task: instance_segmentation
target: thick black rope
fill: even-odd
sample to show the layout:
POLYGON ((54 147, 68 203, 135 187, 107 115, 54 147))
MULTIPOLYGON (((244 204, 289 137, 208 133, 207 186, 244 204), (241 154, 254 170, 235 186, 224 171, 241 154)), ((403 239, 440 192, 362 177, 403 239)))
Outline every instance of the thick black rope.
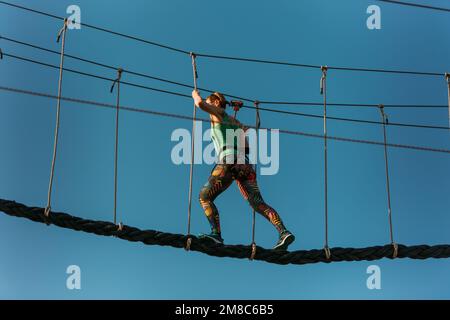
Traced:
MULTIPOLYGON (((51 212, 48 218, 44 215, 44 208, 34 207, 29 207, 23 204, 8 200, 0 199, 0 210, 11 216, 26 218, 35 222, 48 223, 64 228, 91 233, 104 236, 112 236, 129 241, 140 242, 149 245, 171 246, 177 248, 184 248, 187 239, 186 235, 168 233, 152 230, 141 230, 137 228, 124 225, 120 231, 115 224, 110 222, 89 220, 75 217, 65 213, 51 212)), ((327 259, 323 250, 278 251, 265 249, 258 246, 254 259, 277 264, 304 264, 322 262, 328 262, 374 260, 385 258, 392 258, 394 252, 393 247, 390 243, 389 245, 360 248, 332 248, 330 259, 327 259)), ((223 245, 213 244, 200 240, 196 237, 191 235, 192 241, 190 250, 204 253, 213 256, 245 259, 250 257, 252 252, 252 245, 223 245)), ((436 245, 432 246, 424 245, 410 246, 398 245, 398 258, 424 259, 431 258, 450 258, 450 245, 436 245)))

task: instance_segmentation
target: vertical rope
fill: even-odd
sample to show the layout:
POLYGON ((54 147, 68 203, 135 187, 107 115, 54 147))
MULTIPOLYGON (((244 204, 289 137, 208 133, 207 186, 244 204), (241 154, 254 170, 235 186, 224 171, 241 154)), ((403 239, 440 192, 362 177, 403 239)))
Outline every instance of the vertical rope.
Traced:
POLYGON ((450 73, 445 73, 445 77, 447 82, 448 92, 448 105, 449 121, 449 127, 450 125, 450 73))
POLYGON ((65 42, 67 27, 68 20, 65 18, 63 26, 58 33, 57 38, 58 44, 61 38, 61 42, 60 65, 59 70, 58 91, 56 117, 53 152, 49 184, 48 190, 47 205, 44 212, 45 216, 48 217, 50 213, 51 209, 51 199, 53 183, 54 173, 58 143, 60 120, 61 95, 62 89, 63 67, 64 62, 65 42))
MULTIPOLYGON (((114 214, 113 219, 115 224, 117 225, 117 199, 118 177, 118 148, 119 126, 119 121, 120 99, 120 83, 123 70, 121 67, 117 71, 117 77, 114 81, 111 88, 110 92, 112 93, 114 89, 115 84, 117 84, 116 108, 115 131, 115 150, 114 171, 114 214)), ((123 226, 119 223, 119 230, 123 226)))
POLYGON ((384 111, 384 105, 379 105, 383 124, 384 147, 385 164, 386 184, 388 207, 389 230, 390 234, 390 240, 394 250, 393 257, 397 257, 398 251, 398 247, 394 240, 393 230, 392 215, 391 203, 390 188, 389 172, 388 165, 387 141, 386 130, 386 125, 388 124, 388 120, 387 116, 384 111))
MULTIPOLYGON (((255 122, 256 132, 256 144, 255 142, 256 162, 254 166, 255 174, 256 176, 257 174, 258 152, 258 133, 260 126, 259 102, 260 101, 255 101, 254 104, 256 112, 256 118, 255 122)), ((256 243, 255 239, 256 227, 256 213, 254 209, 252 211, 252 245, 251 243, 252 248, 252 252, 249 260, 253 260, 256 254, 256 243)))
MULTIPOLYGON (((196 118, 196 114, 197 108, 194 102, 193 111, 193 118, 191 138, 191 161, 190 166, 189 185, 188 208, 188 216, 187 237, 186 250, 190 250, 190 246, 192 241, 191 234, 191 219, 192 197, 193 171, 194 167, 195 153, 195 138, 196 118)), ((194 90, 197 90, 197 82, 198 76, 196 64, 196 57, 195 53, 191 52, 190 54, 192 62, 192 66, 194 86, 194 90)))
POLYGON ((327 154, 327 92, 326 83, 328 66, 321 66, 322 74, 320 85, 320 92, 323 96, 324 115, 323 118, 324 140, 324 192, 325 214, 325 240, 324 249, 327 259, 330 259, 331 254, 328 243, 328 177, 327 154))

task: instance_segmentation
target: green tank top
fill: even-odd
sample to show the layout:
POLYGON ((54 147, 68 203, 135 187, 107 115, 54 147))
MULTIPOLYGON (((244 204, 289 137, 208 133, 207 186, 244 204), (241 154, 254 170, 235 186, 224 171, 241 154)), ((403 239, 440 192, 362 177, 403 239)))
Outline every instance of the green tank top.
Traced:
MULTIPOLYGON (((216 153, 218 157, 219 162, 223 162, 224 159, 228 159, 231 155, 233 159, 240 155, 238 140, 240 138, 241 143, 244 143, 243 147, 241 148, 245 148, 245 142, 245 137, 241 137, 235 134, 235 129, 241 129, 238 125, 232 124, 229 116, 224 112, 222 122, 211 122, 211 137, 213 141, 216 153), (227 130, 232 130, 229 134, 229 142, 227 139, 227 130)), ((245 157, 245 151, 243 155, 245 157)))

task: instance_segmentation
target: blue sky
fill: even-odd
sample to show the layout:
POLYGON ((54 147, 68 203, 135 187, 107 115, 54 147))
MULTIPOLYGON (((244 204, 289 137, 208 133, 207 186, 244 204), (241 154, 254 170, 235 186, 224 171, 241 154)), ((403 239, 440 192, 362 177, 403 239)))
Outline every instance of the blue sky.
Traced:
MULTIPOLYGON (((0 298, 55 298, 66 299, 99 298, 172 299, 228 298, 245 299, 333 299, 342 298, 377 299, 450 298, 450 260, 397 260, 288 266, 213 257, 177 249, 148 246, 66 230, 0 215, 0 298), (82 274, 82 290, 66 289, 66 267, 73 264, 80 266, 82 274), (380 265, 382 275, 382 290, 368 290, 366 268, 372 264, 380 265)), ((313 64, 442 72, 450 71, 449 13, 379 3, 382 11, 382 30, 368 30, 366 8, 378 1, 195 1, 50 1, 15 1, 20 4, 63 16, 68 5, 76 4, 81 7, 82 21, 192 51, 313 64)), ((176 233, 186 233, 189 166, 173 164, 169 155, 174 144, 169 138, 174 129, 192 127, 189 121, 122 112, 120 126, 119 187, 119 219, 127 225, 176 233)), ((54 181, 53 209, 92 219, 111 220, 113 207, 114 111, 62 102, 60 141, 54 181)), ((331 246, 362 247, 389 243, 383 147, 329 141, 329 233, 331 246)), ((1 92, 0 141, 3 153, 0 159, 0 196, 34 206, 45 206, 53 143, 55 101, 1 92)), ((450 172, 448 155, 389 148, 394 238, 404 245, 449 243, 450 172)), ((276 176, 260 176, 260 186, 266 201, 278 210, 290 230, 298 236, 292 250, 323 247, 323 143, 320 139, 280 135, 280 170, 276 176)), ((198 58, 199 86, 262 100, 321 101, 318 70, 198 58)), ((86 28, 67 32, 67 53, 186 83, 192 83, 190 57, 113 36, 86 28)), ((444 78, 332 71, 328 75, 329 102, 403 104, 447 104, 447 92, 444 78)), ((0 35, 58 50, 55 35, 61 26, 58 21, 0 5, 0 35)), ((58 72, 5 57, 0 64, 0 85, 57 94, 58 72)), ((234 185, 216 201, 221 213, 223 236, 229 244, 248 244, 251 240, 251 212, 234 185)), ((192 113, 192 100, 122 86, 122 104, 187 115, 192 113)), ((113 103, 116 97, 108 92, 111 83, 64 73, 63 95, 113 103)), ((390 142, 450 148, 448 132, 440 130, 388 127, 388 137, 390 142)), ((387 109, 390 121, 448 126, 448 109, 387 109)), ((322 134, 322 120, 262 112, 262 126, 322 134)), ((380 126, 328 121, 329 135, 382 141, 380 126)), ((196 198, 211 169, 210 165, 195 165, 192 233, 207 232, 209 227, 196 198)), ((0 40, 2 51, 57 64, 59 57, 0 40)), ((328 115, 379 120, 379 110, 329 107, 328 115)), ((256 240, 259 245, 270 248, 276 240, 276 231, 258 215, 256 240)), ((65 66, 113 78, 116 72, 67 59, 65 66)), ((189 90, 125 74, 124 80, 190 94, 189 90)), ((321 114, 321 107, 291 106, 282 109, 321 114)), ((254 123, 254 112, 244 109, 239 116, 242 122, 254 123)), ((434 6, 448 6, 447 1, 433 1, 434 6)))

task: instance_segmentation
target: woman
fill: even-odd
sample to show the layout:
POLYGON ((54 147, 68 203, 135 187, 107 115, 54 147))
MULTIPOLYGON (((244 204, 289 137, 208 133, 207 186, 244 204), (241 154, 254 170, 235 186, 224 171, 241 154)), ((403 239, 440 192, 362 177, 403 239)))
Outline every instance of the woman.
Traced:
POLYGON ((223 244, 223 240, 221 234, 219 213, 214 203, 215 199, 232 184, 233 180, 235 180, 243 196, 254 210, 269 220, 279 233, 279 240, 273 249, 282 250, 287 250, 288 246, 295 240, 295 236, 286 229, 278 213, 271 207, 264 202, 258 187, 256 179, 256 174, 245 153, 244 148, 236 147, 236 140, 242 138, 245 142, 245 136, 235 139, 237 135, 229 134, 230 129, 233 132, 240 132, 244 134, 245 127, 238 121, 225 112, 227 102, 224 96, 220 93, 216 92, 212 94, 204 101, 198 91, 194 89, 192 96, 196 106, 210 115, 211 125, 211 136, 214 143, 216 153, 218 156, 218 162, 212 171, 207 183, 203 187, 200 192, 199 200, 211 226, 211 233, 201 235, 200 238, 212 240, 216 243, 223 244))

